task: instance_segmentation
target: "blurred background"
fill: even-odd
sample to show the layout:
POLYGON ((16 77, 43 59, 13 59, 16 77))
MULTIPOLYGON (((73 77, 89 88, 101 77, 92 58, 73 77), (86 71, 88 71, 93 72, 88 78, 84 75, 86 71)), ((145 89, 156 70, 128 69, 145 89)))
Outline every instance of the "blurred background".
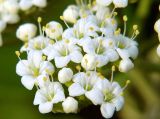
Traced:
MULTIPOLYGON (((132 24, 138 24, 140 29, 140 34, 137 40, 139 44, 140 53, 138 58, 135 62, 135 67, 132 71, 127 74, 122 74, 120 73, 115 75, 115 80, 123 84, 125 80, 131 80, 131 83, 125 91, 125 105, 122 111, 116 113, 112 119, 160 119, 160 59, 156 53, 156 49, 158 45, 158 37, 153 28, 154 24, 160 17, 160 13, 158 9, 159 8, 160 0, 129 0, 129 4, 127 8, 118 10, 119 14, 118 16, 121 21, 121 17, 126 14, 129 19, 127 24, 128 30, 128 35, 132 34, 132 24)), ((99 107, 91 106, 82 110, 78 115, 70 114, 51 114, 53 113, 43 115, 39 113, 37 106, 33 106, 33 102, 34 96, 35 91, 28 91, 22 86, 20 81, 20 77, 16 75, 15 71, 15 67, 18 60, 14 52, 22 46, 22 42, 16 39, 15 32, 18 26, 23 23, 29 22, 36 23, 38 15, 43 18, 43 22, 45 25, 48 21, 55 20, 60 21, 59 18, 65 8, 70 4, 74 4, 74 0, 48 0, 48 6, 44 9, 34 13, 34 14, 27 13, 25 14, 21 13, 22 18, 20 23, 16 25, 9 25, 3 34, 4 43, 3 47, 0 47, 0 119, 103 119, 100 114, 99 107)))

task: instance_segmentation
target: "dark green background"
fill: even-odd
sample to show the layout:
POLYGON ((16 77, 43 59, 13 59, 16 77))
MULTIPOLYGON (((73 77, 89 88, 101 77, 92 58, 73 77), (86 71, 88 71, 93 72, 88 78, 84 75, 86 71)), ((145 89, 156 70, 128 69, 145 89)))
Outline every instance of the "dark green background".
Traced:
MULTIPOLYGON (((130 79, 132 83, 125 92, 126 103, 122 111, 115 114, 114 119, 160 119, 160 81, 160 60, 156 53, 156 48, 158 44, 158 39, 157 34, 153 31, 153 26, 155 22, 160 16, 160 12, 158 12, 158 5, 160 4, 160 0, 130 0, 130 3, 128 7, 122 10, 118 10, 119 12, 119 21, 122 22, 122 15, 127 14, 129 18, 127 25, 128 29, 127 31, 130 36, 132 29, 132 25, 135 23, 139 25, 141 34, 138 38, 140 53, 139 58, 135 62, 135 69, 127 74, 117 74, 115 77, 117 81, 122 82, 126 80, 130 79)), ((20 23, 16 25, 9 25, 3 35, 4 42, 4 46, 0 48, 0 119, 84 119, 82 118, 91 119, 101 119, 100 112, 98 111, 98 107, 93 106, 86 109, 82 110, 82 112, 76 115, 68 114, 49 114, 43 115, 39 113, 37 106, 33 106, 34 92, 36 91, 28 91, 22 86, 20 81, 20 77, 16 75, 15 71, 15 67, 18 60, 14 53, 16 49, 17 51, 22 46, 22 42, 16 39, 15 34, 16 29, 19 25, 23 23, 30 22, 36 23, 37 17, 40 16, 43 18, 43 22, 45 25, 48 21, 55 20, 60 22, 59 17, 67 5, 74 3, 74 0, 48 0, 48 6, 44 10, 40 10, 33 14, 28 15, 21 13, 22 18, 20 23)))

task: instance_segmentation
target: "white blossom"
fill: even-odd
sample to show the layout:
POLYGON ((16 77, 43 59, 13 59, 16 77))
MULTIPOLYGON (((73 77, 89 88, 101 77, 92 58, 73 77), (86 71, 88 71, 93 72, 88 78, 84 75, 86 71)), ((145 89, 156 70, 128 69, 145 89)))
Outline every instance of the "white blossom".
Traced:
POLYGON ((34 101, 34 105, 39 105, 39 111, 42 113, 47 113, 51 112, 54 107, 53 105, 59 102, 62 102, 65 98, 64 92, 63 88, 59 82, 53 82, 49 83, 46 87, 40 88, 42 89, 37 90, 34 101))
POLYGON ((37 28, 34 24, 28 23, 21 25, 17 30, 16 34, 17 38, 18 38, 23 41, 29 41, 27 40, 32 38, 36 35, 37 31, 37 28))
POLYGON ((77 113, 78 109, 78 101, 73 98, 74 97, 67 97, 62 104, 63 109, 65 113, 77 113))
POLYGON ((71 81, 71 80, 73 76, 73 71, 69 68, 65 68, 65 67, 61 69, 58 73, 58 78, 59 82, 63 84, 64 83, 71 81))
POLYGON ((43 74, 47 74, 47 72, 51 72, 52 74, 54 71, 54 67, 51 63, 47 61, 43 61, 42 54, 41 52, 33 51, 34 52, 29 52, 28 57, 28 59, 26 60, 20 60, 17 65, 16 68, 16 73, 21 76, 22 76, 21 83, 22 81, 22 83, 27 89, 32 90, 32 89, 37 78, 38 77, 43 74))
POLYGON ((119 67, 119 71, 123 72, 127 72, 133 68, 134 66, 134 65, 130 59, 122 59, 120 62, 119 67))

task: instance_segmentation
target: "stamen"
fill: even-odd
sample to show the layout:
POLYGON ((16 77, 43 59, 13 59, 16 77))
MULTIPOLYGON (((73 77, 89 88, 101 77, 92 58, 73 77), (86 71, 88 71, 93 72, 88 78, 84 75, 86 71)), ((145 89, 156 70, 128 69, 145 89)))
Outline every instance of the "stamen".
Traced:
POLYGON ((46 56, 42 56, 42 60, 44 61, 48 58, 46 56))
POLYGON ((34 83, 38 91, 40 89, 38 85, 38 82, 36 80, 35 83, 34 83))
POLYGON ((110 18, 112 18, 116 8, 116 7, 115 5, 110 15, 110 18))
POLYGON ((126 16, 123 16, 124 25, 124 29, 123 36, 125 36, 126 32, 126 23, 128 19, 129 18, 125 15, 126 16))
POLYGON ((19 60, 21 60, 20 55, 22 54, 18 51, 15 51, 15 53, 19 60))
POLYGON ((111 84, 113 82, 114 74, 116 68, 114 67, 116 66, 112 66, 112 70, 111 77, 111 84))
POLYGON ((76 71, 77 69, 80 73, 81 70, 81 66, 79 65, 78 65, 76 67, 76 71))
POLYGON ((125 85, 122 90, 125 90, 130 83, 131 83, 130 80, 127 80, 125 85))
POLYGON ((119 27, 114 33, 114 35, 118 36, 119 34, 120 36, 121 30, 119 27))
POLYGON ((39 32, 41 36, 42 34, 42 27, 41 26, 42 18, 40 17, 39 16, 37 20, 38 22, 39 32))
POLYGON ((60 19, 64 22, 68 29, 69 28, 70 28, 66 21, 65 20, 63 16, 60 16, 60 19))

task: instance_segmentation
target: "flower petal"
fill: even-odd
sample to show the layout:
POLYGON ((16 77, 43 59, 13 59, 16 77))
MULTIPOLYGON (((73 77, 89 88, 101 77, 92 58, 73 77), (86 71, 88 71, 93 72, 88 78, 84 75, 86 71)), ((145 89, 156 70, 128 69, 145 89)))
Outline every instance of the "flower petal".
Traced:
POLYGON ((85 96, 90 100, 91 100, 94 105, 102 104, 103 100, 103 95, 101 91, 97 89, 92 89, 92 90, 85 93, 85 96))
POLYGON ((120 111, 122 108, 124 104, 124 98, 122 96, 118 96, 118 97, 113 99, 112 101, 116 108, 116 111, 120 111))
POLYGON ((70 58, 69 56, 64 56, 66 57, 55 57, 55 64, 57 68, 61 68, 67 66, 68 62, 69 64, 70 58))
POLYGON ((53 100, 52 101, 53 103, 57 103, 63 101, 65 98, 64 92, 60 90, 59 91, 58 90, 54 96, 53 100))
POLYGON ((79 51, 75 51, 70 54, 71 58, 72 61, 76 63, 80 63, 83 57, 82 53, 79 51))
POLYGON ((32 90, 34 85, 35 78, 31 76, 27 75, 25 76, 23 76, 21 80, 21 82, 24 86, 26 88, 29 90, 32 90))
POLYGON ((20 60, 16 66, 16 73, 21 76, 27 75, 31 73, 30 72, 28 68, 27 69, 28 65, 28 61, 26 60, 21 60, 21 62, 20 60))
POLYGON ((84 94, 85 93, 85 89, 84 91, 83 87, 81 87, 81 85, 77 83, 73 83, 69 88, 68 91, 69 89, 69 95, 72 96, 79 96, 84 94))
POLYGON ((45 102, 44 98, 41 94, 40 91, 37 91, 35 95, 34 102, 33 103, 34 105, 38 105, 45 102))
POLYGON ((39 105, 39 111, 43 114, 48 113, 52 111, 53 105, 51 102, 45 102, 47 103, 43 103, 39 105))
POLYGON ((105 103, 103 104, 102 104, 100 109, 103 116, 103 117, 107 118, 111 118, 113 116, 115 109, 114 105, 110 103, 105 103))

